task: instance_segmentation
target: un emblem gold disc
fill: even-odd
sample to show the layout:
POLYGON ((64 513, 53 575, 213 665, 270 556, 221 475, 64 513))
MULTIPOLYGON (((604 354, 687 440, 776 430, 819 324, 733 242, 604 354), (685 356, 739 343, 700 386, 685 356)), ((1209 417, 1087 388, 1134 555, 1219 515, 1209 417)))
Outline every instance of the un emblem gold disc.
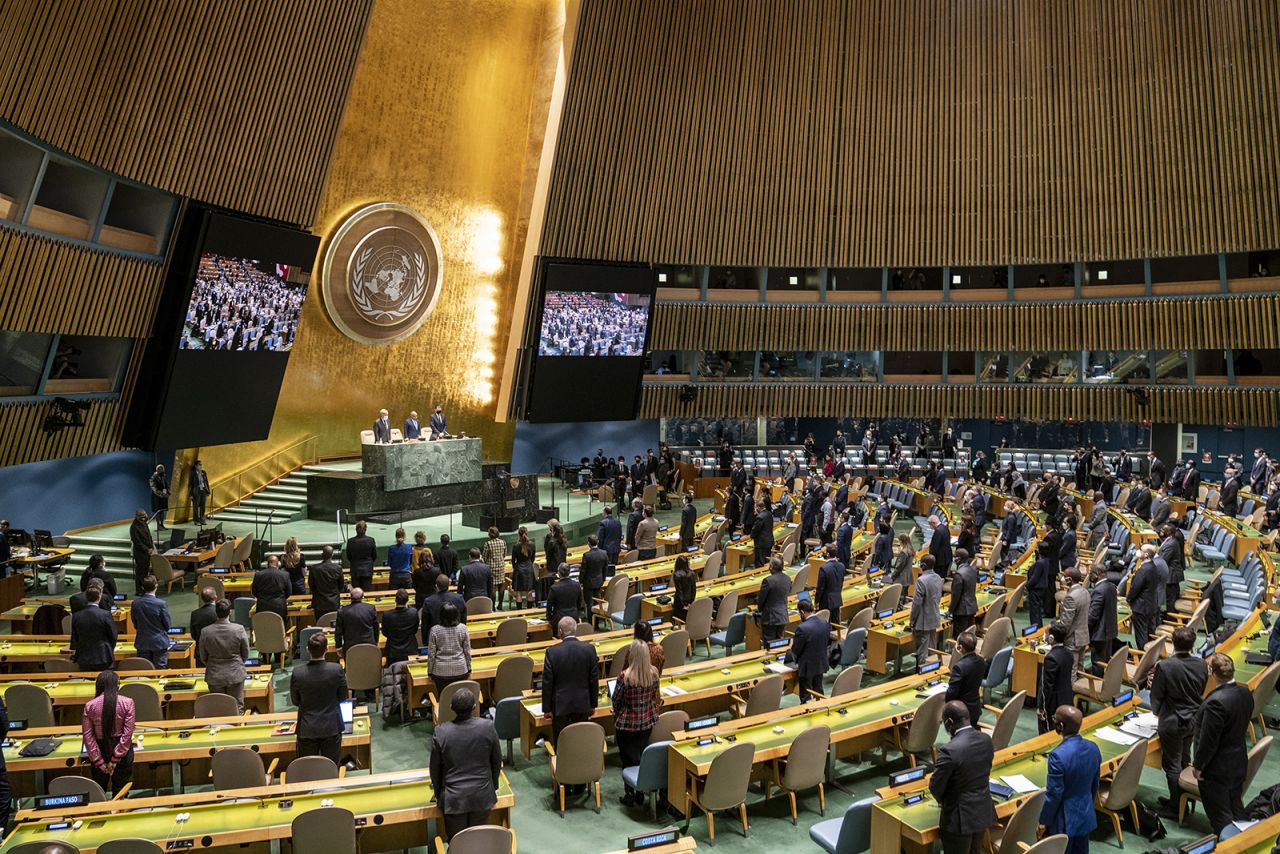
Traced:
POLYGON ((336 230, 326 249, 323 263, 322 294, 327 312, 336 326, 349 337, 364 344, 385 346, 417 332, 435 307, 442 286, 442 256, 438 239, 427 221, 418 212, 399 204, 384 202, 364 206, 347 217, 336 230))

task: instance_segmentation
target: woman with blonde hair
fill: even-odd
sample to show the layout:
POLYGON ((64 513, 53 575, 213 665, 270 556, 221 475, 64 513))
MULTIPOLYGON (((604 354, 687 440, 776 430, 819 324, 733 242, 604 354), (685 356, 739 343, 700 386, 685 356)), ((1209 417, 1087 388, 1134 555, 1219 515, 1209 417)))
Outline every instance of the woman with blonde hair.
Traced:
MULTIPOLYGON (((661 711, 658 670, 652 665, 648 643, 636 638, 627 646, 627 665, 620 674, 613 691, 612 700, 616 740, 623 768, 637 766, 661 711)), ((635 806, 644 804, 644 796, 627 788, 620 800, 624 805, 635 806)))
POLYGON ((281 564, 290 578, 292 595, 302 595, 306 593, 306 586, 307 568, 305 559, 302 554, 296 537, 290 536, 286 541, 284 551, 280 557, 281 564))

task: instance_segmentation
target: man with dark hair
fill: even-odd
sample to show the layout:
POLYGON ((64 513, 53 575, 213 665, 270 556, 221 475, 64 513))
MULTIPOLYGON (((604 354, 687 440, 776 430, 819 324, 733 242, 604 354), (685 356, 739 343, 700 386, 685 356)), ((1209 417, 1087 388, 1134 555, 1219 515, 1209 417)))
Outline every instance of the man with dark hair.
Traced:
POLYGON ((846 574, 846 566, 836 556, 837 546, 827 545, 824 550, 826 560, 819 568, 817 583, 814 598, 819 609, 827 609, 833 620, 839 621, 842 604, 842 590, 846 574))
POLYGON ((909 615, 909 624, 916 642, 916 663, 917 669, 926 664, 931 650, 937 647, 937 634, 941 621, 940 604, 943 588, 943 581, 934 570, 935 561, 932 555, 926 554, 920 558, 920 574, 915 583, 909 615))
POLYGON ((607 505, 602 508, 603 515, 598 527, 596 535, 600 547, 608 556, 608 563, 616 564, 621 550, 622 538, 622 530, 620 522, 614 516, 612 507, 607 505))
POLYGON ((1135 649, 1144 650, 1158 621, 1158 592, 1159 582, 1155 565, 1152 559, 1154 551, 1150 555, 1144 545, 1142 556, 1138 560, 1139 565, 1131 577, 1126 597, 1130 605, 1135 649))
POLYGON ((788 602, 790 596, 791 580, 785 573, 782 558, 777 556, 769 559, 768 564, 770 572, 762 581, 756 599, 756 603, 762 639, 767 642, 781 638, 785 627, 789 621, 788 602))
POLYGON ((477 548, 471 548, 468 553, 469 561, 459 570, 457 585, 459 593, 468 601, 479 596, 487 596, 492 602, 494 594, 492 571, 487 563, 481 559, 481 551, 477 548))
POLYGON ((458 573, 458 559, 456 551, 450 546, 451 538, 446 533, 440 536, 440 548, 436 551, 435 558, 439 572, 446 576, 451 583, 455 581, 458 573))
POLYGON ((1101 752, 1097 744, 1078 735, 1083 720, 1080 710, 1068 703, 1057 708, 1051 719, 1052 727, 1063 739, 1048 755, 1048 773, 1045 799, 1039 817, 1041 836, 1064 834, 1068 836, 1067 854, 1087 854, 1089 847, 1089 834, 1096 828, 1095 801, 1100 785, 1101 752))
POLYGON ((1256 495, 1264 495, 1270 464, 1266 451, 1259 447, 1254 450, 1255 459, 1250 474, 1251 491, 1256 495))
POLYGON ((939 828, 944 854, 982 854, 986 831, 996 820, 996 813, 989 787, 994 750, 990 737, 971 724, 966 704, 952 700, 943 707, 942 723, 950 738, 949 742, 938 749, 934 770, 929 779, 929 791, 940 806, 939 828))
POLYGON ((1115 641, 1118 635, 1117 616, 1118 586, 1124 570, 1124 564, 1118 560, 1111 560, 1094 582, 1090 597, 1088 621, 1090 635, 1091 669, 1097 675, 1101 675, 1112 653, 1115 641))
POLYGON ((939 577, 945 579, 949 572, 953 558, 952 545, 951 541, 952 537, 950 530, 946 523, 945 518, 934 515, 927 520, 932 527, 932 533, 927 551, 934 559, 935 564, 934 568, 939 577))
POLYGON ((1184 768, 1190 764, 1191 748, 1197 714, 1201 706, 1208 677, 1208 666, 1201 657, 1190 655, 1196 639, 1196 631, 1184 625, 1173 631, 1174 655, 1155 664, 1151 683, 1150 704, 1159 720, 1158 731, 1163 767, 1170 797, 1159 799, 1164 813, 1173 818, 1177 813, 1177 805, 1181 792, 1179 778, 1184 768))
POLYGON ((407 589, 401 588, 396 591, 394 608, 382 616, 382 633, 386 639, 385 652, 387 666, 404 661, 418 652, 417 633, 419 622, 418 610, 409 606, 409 593, 407 589))
POLYGON ((461 687, 453 695, 450 706, 455 719, 440 724, 433 732, 430 756, 430 777, 437 802, 444 817, 444 832, 447 840, 468 827, 487 824, 490 811, 496 803, 496 795, 502 764, 501 750, 494 724, 485 717, 474 715, 476 698, 471 690, 461 687))
POLYGON ((350 568, 352 586, 367 589, 372 587, 373 568, 376 560, 377 548, 374 539, 367 535, 367 524, 363 519, 356 523, 356 535, 348 539, 345 552, 346 560, 350 568))
POLYGON ((1063 599, 1058 621, 1066 630, 1065 646, 1069 649, 1075 658, 1077 670, 1084 670, 1084 653, 1090 642, 1089 618, 1090 604, 1090 596, 1083 583, 1083 579, 1079 567, 1073 565, 1064 572, 1070 586, 1063 599))
POLYGON ((576 638, 577 620, 571 617, 563 617, 555 625, 561 641, 546 649, 542 682, 542 713, 552 717, 552 745, 557 744, 560 732, 569 724, 589 720, 591 712, 598 704, 600 671, 596 648, 592 645, 576 638))
POLYGON ((297 707, 297 756, 321 755, 330 758, 336 765, 339 761, 343 726, 339 704, 349 696, 343 668, 339 664, 325 660, 328 643, 325 633, 318 632, 311 635, 307 642, 308 660, 294 667, 291 678, 290 691, 291 702, 297 707))
POLYGON ((657 556, 657 545, 658 523, 654 516, 653 508, 646 506, 643 510, 642 518, 636 527, 635 536, 636 540, 632 547, 637 548, 637 556, 639 560, 651 560, 657 556))
POLYGON ((69 645, 72 650, 72 657, 83 671, 99 671, 113 667, 117 633, 114 620, 109 611, 97 606, 103 593, 96 586, 92 586, 84 592, 89 606, 72 615, 69 645))
POLYGON ((1056 554, 1051 554, 1043 541, 1037 548, 1037 557, 1028 573, 1025 585, 1029 625, 1042 626, 1046 598, 1052 597, 1053 593, 1052 588, 1053 580, 1056 575, 1056 554))
POLYGON ((157 583, 155 576, 149 574, 142 581, 142 595, 136 598, 132 604, 130 617, 135 630, 135 649, 138 656, 149 661, 158 669, 164 669, 167 665, 168 653, 170 640, 168 633, 171 623, 166 603, 156 595, 157 583))
MULTIPOLYGON (((973 626, 978 609, 976 590, 978 575, 976 567, 971 563, 969 551, 958 548, 955 552, 957 568, 953 576, 950 596, 953 630, 953 637, 958 637, 973 626)), ((971 720, 976 722, 976 716, 971 715, 971 720)))
POLYGON ((89 559, 88 565, 80 580, 80 588, 83 592, 87 587, 90 580, 96 578, 101 580, 105 596, 108 601, 113 601, 118 590, 113 575, 105 569, 105 558, 100 554, 94 554, 89 559))
POLYGON ((988 662, 976 652, 977 640, 975 635, 971 630, 967 630, 956 637, 956 647, 960 657, 951 667, 951 676, 946 693, 946 701, 953 701, 957 700, 965 704, 970 722, 976 724, 982 714, 983 708, 981 695, 982 681, 988 672, 988 662))
POLYGON ((193 512, 193 521, 198 525, 205 525, 205 511, 207 500, 211 491, 207 475, 200 459, 194 461, 188 477, 189 494, 192 502, 193 512))
POLYGON ((467 612, 465 600, 457 593, 450 589, 451 583, 447 575, 442 573, 436 577, 436 590, 424 600, 420 615, 421 619, 421 636, 424 640, 429 638, 431 628, 441 622, 440 617, 441 611, 445 605, 451 604, 458 610, 460 622, 466 623, 467 612))
POLYGON ((1071 651, 1064 645, 1067 638, 1067 629, 1061 625, 1054 625, 1049 628, 1047 633, 1051 646, 1045 657, 1041 672, 1041 680, 1037 695, 1037 720, 1039 732, 1043 733, 1049 730, 1051 717, 1059 706, 1071 704, 1074 698, 1073 681, 1073 669, 1075 665, 1075 658, 1071 651))
POLYGON ((637 497, 632 499, 631 510, 627 518, 626 533, 625 542, 630 549, 636 549, 636 534, 638 527, 644 516, 644 506, 641 498, 637 497))
POLYGON ((325 545, 322 551, 322 561, 308 569, 308 585, 311 592, 311 607, 315 618, 337 611, 341 605, 341 596, 344 586, 342 567, 333 559, 333 546, 325 545))
POLYGON ((1232 658, 1216 652, 1209 660, 1208 668, 1213 688, 1200 710, 1192 771, 1192 776, 1199 786, 1199 794, 1214 833, 1220 835, 1223 829, 1234 820, 1246 817, 1242 801, 1243 785, 1248 763, 1246 737, 1253 712, 1253 696, 1247 687, 1236 682, 1232 658))
POLYGON ((351 591, 351 602, 338 610, 334 626, 335 645, 341 647, 344 657, 350 648, 358 644, 377 644, 379 630, 377 610, 374 606, 363 601, 364 590, 354 586, 351 591))
POLYGON ((150 573, 150 556, 156 554, 155 544, 147 524, 148 516, 146 511, 139 507, 129 529, 132 559, 134 564, 135 588, 135 595, 140 595, 141 591, 142 579, 150 573))
POLYGON ((189 629, 195 649, 197 663, 202 663, 199 650, 199 641, 202 630, 217 621, 215 604, 218 599, 215 589, 211 587, 205 587, 200 590, 200 606, 191 612, 188 621, 189 629))
POLYGON ((599 547, 597 538, 594 534, 587 537, 588 549, 582 556, 579 569, 579 580, 583 590, 583 595, 587 610, 590 611, 604 584, 609 558, 605 551, 599 547))
POLYGON ((1202 480, 1201 475, 1197 468, 1195 458, 1190 458, 1186 464, 1186 471, 1183 477, 1181 485, 1181 494, 1185 501, 1198 501, 1199 495, 1199 488, 1202 480))
POLYGON ((549 624, 557 626, 560 620, 571 617, 576 623, 581 617, 583 589, 580 583, 570 577, 570 567, 565 563, 561 563, 557 569, 557 579, 550 588, 546 605, 546 618, 549 624))
POLYGON ((158 464, 150 477, 148 483, 151 496, 151 502, 152 512, 155 516, 158 530, 165 530, 164 521, 168 506, 169 492, 169 485, 164 464, 158 464))
POLYGON ((769 562, 774 542, 774 522, 770 508, 766 502, 759 510, 752 524, 751 533, 754 548, 753 557, 753 567, 760 567, 765 565, 769 562))
POLYGON ((693 494, 685 493, 681 510, 680 533, 680 545, 681 551, 689 551, 693 546, 696 533, 697 510, 693 503, 693 494))
POLYGON ((806 702, 815 697, 823 697, 823 677, 829 662, 828 653, 831 631, 830 623, 815 615, 813 602, 807 599, 799 601, 798 609, 801 620, 796 628, 792 645, 786 655, 788 662, 796 665, 801 701, 806 702))
POLYGON ((232 605, 227 599, 221 599, 214 604, 215 622, 206 627, 197 646, 199 655, 205 666, 205 679, 211 693, 221 693, 234 697, 242 713, 245 672, 244 662, 250 652, 247 634, 243 626, 230 620, 232 605))

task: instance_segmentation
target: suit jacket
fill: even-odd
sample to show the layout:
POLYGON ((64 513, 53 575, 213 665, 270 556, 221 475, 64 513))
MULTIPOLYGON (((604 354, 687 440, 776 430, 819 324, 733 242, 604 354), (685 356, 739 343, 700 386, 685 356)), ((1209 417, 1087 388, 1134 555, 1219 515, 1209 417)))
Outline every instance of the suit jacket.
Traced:
POLYGON ((556 581, 551 587, 548 596, 546 608, 547 619, 553 631, 561 618, 570 616, 576 620, 580 619, 583 596, 583 588, 579 582, 571 578, 565 578, 556 581))
POLYGON ((951 676, 946 693, 946 701, 960 700, 967 706, 972 724, 976 725, 983 711, 983 705, 981 695, 981 683, 987 674, 989 665, 987 661, 975 651, 962 656, 951 668, 951 676))
POLYGON ((1239 508, 1239 504, 1238 495, 1240 487, 1240 482, 1238 478, 1232 477, 1223 484, 1220 493, 1220 510, 1232 516, 1237 515, 1239 508))
POLYGON ((1063 645, 1051 647, 1044 660, 1041 675, 1041 684, 1037 694, 1037 706, 1043 713, 1043 717, 1048 720, 1060 705, 1071 705, 1074 697, 1073 684, 1073 670, 1075 663, 1075 655, 1063 645))
POLYGON ((430 776, 441 811, 449 814, 488 811, 496 804, 496 794, 502 763, 501 747, 493 722, 486 718, 472 715, 462 720, 442 723, 433 731, 430 758, 430 776))
POLYGON ((614 554, 620 551, 622 540, 622 527, 618 519, 611 516, 601 519, 597 529, 597 538, 599 546, 607 553, 614 554))
POLYGON ((114 662, 114 652, 117 636, 115 624, 110 612, 101 608, 86 608, 72 615, 70 638, 70 645, 73 650, 72 658, 84 669, 108 669, 114 662))
POLYGON ((584 588, 598 590, 603 587, 608 563, 608 554, 598 546, 590 549, 582 555, 579 571, 579 579, 584 588))
POLYGON ((1095 503, 1092 509, 1088 524, 1089 530, 1106 529, 1108 521, 1107 505, 1100 501, 1095 503))
POLYGON ((196 648, 196 657, 197 663, 202 663, 199 650, 199 641, 202 630, 216 622, 215 606, 211 603, 202 606, 192 611, 188 621, 189 630, 196 648))
POLYGON ((1169 536, 1160 542, 1157 553, 1157 558, 1164 561, 1169 570, 1169 576, 1168 585, 1181 584, 1184 578, 1184 554, 1182 545, 1176 536, 1169 536))
POLYGON ((1162 723, 1171 722, 1182 728, 1193 724, 1201 706, 1208 677, 1208 668, 1204 659, 1184 653, 1177 653, 1160 661, 1155 665, 1150 694, 1151 707, 1162 723))
POLYGON ((1200 710, 1193 764, 1205 777, 1232 783, 1243 779, 1247 769, 1246 733, 1253 710, 1252 693, 1243 685, 1234 682, 1218 687, 1206 698, 1200 710))
POLYGON ((1150 460, 1149 476, 1153 489, 1157 489, 1166 481, 1166 470, 1163 462, 1157 457, 1150 460))
POLYGON ((958 731, 947 744, 939 748, 934 770, 929 780, 929 790, 940 806, 939 826, 942 831, 954 834, 972 834, 984 832, 996 819, 994 803, 988 789, 994 750, 990 737, 971 725, 958 731))
POLYGON ((1096 827, 1095 799, 1099 789, 1100 750, 1097 744, 1076 734, 1065 738, 1048 755, 1048 774, 1045 799, 1039 820, 1047 829, 1047 835, 1065 834, 1071 837, 1087 837, 1096 827))
POLYGON ((416 634, 419 626, 419 615, 417 610, 411 606, 397 607, 385 613, 382 618, 382 633, 386 639, 385 654, 388 662, 403 661, 418 653, 419 647, 416 634))
POLYGON ((597 706, 600 671, 597 653, 594 646, 571 636, 548 648, 545 654, 542 682, 542 705, 544 714, 559 716, 574 714, 588 714, 597 706))
POLYGON ((1045 557, 1039 557, 1033 563, 1026 580, 1027 591, 1036 591, 1043 594, 1051 589, 1056 572, 1056 563, 1045 557))
POLYGON ((977 569, 971 562, 959 566, 952 577, 951 598, 950 597, 952 615, 963 616, 975 616, 978 609, 976 595, 977 569))
POLYGON ((894 534, 879 533, 874 542, 872 560, 870 566, 882 569, 886 569, 891 566, 893 558, 893 548, 894 534))
POLYGON ((761 624, 768 626, 782 626, 787 624, 789 619, 788 603, 792 580, 783 572, 771 572, 762 581, 756 599, 757 608, 760 614, 761 624))
POLYGON ((1201 483, 1202 477, 1198 469, 1189 469, 1182 482, 1181 491, 1184 498, 1188 500, 1197 500, 1199 487, 1201 483))
POLYGON ((752 525, 751 534, 756 549, 766 551, 772 549, 774 542, 773 528, 774 524, 771 513, 766 508, 757 515, 752 525))
POLYGON ((835 541, 837 553, 836 557, 839 561, 847 566, 851 561, 851 545, 853 534, 853 525, 847 521, 838 527, 835 541))
POLYGON ((488 596, 491 600, 493 596, 493 585, 492 572, 488 564, 480 560, 469 562, 460 569, 458 579, 458 588, 463 597, 468 600, 481 596, 488 596))
POLYGON ((443 413, 437 413, 433 412, 429 417, 429 426, 432 436, 437 438, 447 434, 447 424, 446 419, 443 413))
POLYGON ((815 615, 802 620, 796 628, 792 645, 787 654, 789 660, 796 664, 798 675, 802 678, 809 678, 823 675, 829 667, 828 647, 830 642, 831 624, 815 615))
POLYGON ((279 614, 287 625, 287 601, 292 591, 292 585, 288 576, 283 570, 260 569, 254 575, 251 586, 252 595, 257 599, 256 607, 258 611, 267 611, 279 614))
POLYGON ((339 703, 347 698, 348 692, 344 670, 339 664, 319 659, 313 659, 294 667, 291 678, 290 693, 291 701, 297 708, 297 726, 296 735, 300 738, 327 738, 340 735, 343 729, 339 703))
POLYGON ((198 646, 200 657, 205 666, 206 683, 220 686, 242 684, 245 677, 244 659, 250 654, 247 634, 243 626, 228 620, 215 622, 203 631, 198 646))
POLYGON ((139 652, 156 652, 168 650, 169 646, 168 630, 171 625, 168 610, 164 600, 153 594, 139 596, 132 602, 131 617, 136 632, 135 647, 139 652))
POLYGON ((692 544, 696 531, 697 510, 691 503, 681 508, 680 535, 681 542, 692 544))
POLYGON ((344 585, 343 571, 335 561, 325 561, 310 567, 308 583, 311 593, 311 606, 316 617, 337 611, 341 605, 341 596, 344 585))
POLYGON ((940 626, 940 601, 942 594, 943 582, 938 573, 931 571, 921 573, 915 584, 910 611, 909 623, 913 631, 934 631, 940 626))
POLYGON ((421 436, 421 426, 418 420, 409 418, 404 421, 403 430, 403 436, 406 440, 419 439, 421 436))
POLYGON ((1129 502, 1129 509, 1138 516, 1144 519, 1149 519, 1151 515, 1153 500, 1153 496, 1149 489, 1143 488, 1138 488, 1131 494, 1129 502))
POLYGON ((465 600, 458 593, 450 591, 432 593, 424 601, 420 612, 421 624, 421 635, 423 639, 429 638, 431 627, 440 624, 440 613, 445 604, 452 604, 459 612, 460 622, 466 622, 467 613, 465 600))
POLYGON ((951 542, 951 533, 944 521, 933 530, 929 546, 929 552, 935 559, 935 571, 941 576, 945 576, 950 567, 953 558, 951 542))
POLYGON ((846 574, 846 566, 837 559, 829 559, 820 566, 814 599, 817 609, 828 609, 832 618, 839 621, 842 602, 842 589, 846 574))
POLYGON ((1168 521, 1171 514, 1171 503, 1168 498, 1155 495, 1152 500, 1149 521, 1152 527, 1158 531, 1161 526, 1168 521))
POLYGON ((188 488, 191 496, 209 496, 210 490, 207 474, 203 468, 198 469, 192 468, 189 473, 188 478, 188 488))
POLYGON ((135 518, 131 524, 129 530, 133 556, 135 560, 147 557, 155 545, 150 531, 146 523, 135 518))
POLYGON ((335 644, 345 650, 357 644, 365 643, 378 644, 378 614, 375 606, 366 602, 362 602, 348 604, 338 610, 335 625, 335 644))
POLYGON ((1058 620, 1068 631, 1066 644, 1073 649, 1081 649, 1088 645, 1090 638, 1090 595, 1082 584, 1074 584, 1068 591, 1062 602, 1058 620))
POLYGON ((380 417, 373 422, 373 428, 375 443, 389 443, 391 439, 389 421, 385 421, 380 417))
POLYGON ((1094 642, 1114 641, 1117 636, 1117 578, 1109 575, 1095 584, 1090 594, 1088 621, 1090 640, 1094 642))
POLYGON ((346 559, 350 567, 353 583, 357 577, 371 575, 376 558, 376 544, 372 537, 366 536, 355 536, 348 539, 345 552, 346 559))
POLYGON ((1126 598, 1130 605, 1133 613, 1145 615, 1156 615, 1158 607, 1157 589, 1158 583, 1154 561, 1147 560, 1142 562, 1131 578, 1126 598))

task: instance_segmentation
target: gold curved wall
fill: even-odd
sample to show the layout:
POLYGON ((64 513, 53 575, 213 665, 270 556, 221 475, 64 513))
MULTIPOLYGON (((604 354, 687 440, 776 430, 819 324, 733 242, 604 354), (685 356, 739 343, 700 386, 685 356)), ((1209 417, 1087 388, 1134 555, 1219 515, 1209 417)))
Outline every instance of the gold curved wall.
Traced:
POLYGON ((367 347, 345 337, 331 324, 320 302, 319 275, 314 275, 268 441, 199 450, 214 479, 313 434, 320 455, 357 452, 359 431, 370 427, 379 407, 387 407, 396 423, 414 408, 424 421, 434 401, 446 405, 451 429, 483 437, 487 459, 510 459, 514 425, 493 422, 494 403, 480 400, 469 390, 480 368, 471 356, 490 333, 495 357, 503 352, 529 203, 527 198, 545 127, 547 100, 561 37, 561 4, 555 0, 513 0, 479 3, 469 0, 379 0, 373 10, 333 154, 316 224, 317 233, 329 234, 346 214, 363 204, 384 199, 402 203, 423 213, 440 238, 443 254, 443 288, 437 307, 422 329, 404 341, 385 347, 367 347), (493 287, 493 305, 482 306, 489 284, 493 287))
POLYGON ((1184 255, 1280 247, 1280 5, 1271 0, 1071 0, 982 0, 584 0, 551 188, 542 255, 668 263, 830 267, 981 265, 1184 255))

